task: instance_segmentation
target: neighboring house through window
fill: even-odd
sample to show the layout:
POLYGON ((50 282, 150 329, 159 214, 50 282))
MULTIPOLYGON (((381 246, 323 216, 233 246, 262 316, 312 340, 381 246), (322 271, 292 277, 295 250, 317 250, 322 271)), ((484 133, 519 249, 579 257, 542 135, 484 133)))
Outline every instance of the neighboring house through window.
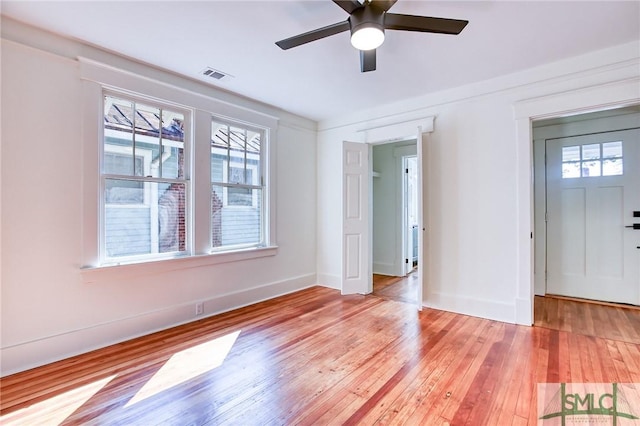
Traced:
POLYGON ((102 208, 102 259, 106 262, 152 257, 169 254, 179 254, 188 252, 187 228, 188 209, 186 198, 189 182, 185 177, 185 136, 183 124, 188 112, 152 103, 143 103, 116 95, 106 94, 104 98, 104 136, 102 158, 102 187, 104 192, 102 208))
POLYGON ((239 252, 247 251, 241 258, 250 258, 276 253, 269 231, 273 223, 273 212, 269 212, 267 134, 265 128, 218 117, 197 110, 105 89, 103 93, 103 120, 100 156, 99 265, 104 266, 194 255, 231 253, 237 260, 239 252), (190 161, 191 155, 205 155, 208 150, 209 161, 190 161), (210 205, 208 218, 204 216, 203 202, 210 205), (207 139, 201 129, 205 126, 211 129, 207 139), (250 250, 267 248, 262 254, 250 250), (193 194, 200 194, 195 204, 193 194), (201 135, 198 141, 191 135, 201 135))
POLYGON ((263 158, 262 146, 264 138, 263 131, 235 123, 230 123, 215 119, 212 121, 211 150, 212 215, 211 221, 212 235, 212 245, 213 249, 249 246, 262 246, 266 243, 263 231, 264 215, 264 194, 262 170, 263 158))

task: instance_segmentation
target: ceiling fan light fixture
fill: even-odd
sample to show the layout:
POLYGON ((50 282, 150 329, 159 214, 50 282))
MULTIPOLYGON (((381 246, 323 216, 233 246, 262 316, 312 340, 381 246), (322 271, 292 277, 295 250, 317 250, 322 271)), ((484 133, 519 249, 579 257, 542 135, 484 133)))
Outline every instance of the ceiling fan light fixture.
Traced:
POLYGON ((384 13, 373 8, 369 3, 365 3, 363 7, 355 10, 349 17, 349 23, 351 34, 351 44, 357 49, 363 51, 372 50, 378 48, 384 41, 385 37, 384 28, 384 13))
POLYGON ((363 24, 354 31, 352 31, 351 39, 351 43, 353 47, 359 50, 370 50, 378 48, 384 42, 385 36, 383 28, 374 24, 363 24))

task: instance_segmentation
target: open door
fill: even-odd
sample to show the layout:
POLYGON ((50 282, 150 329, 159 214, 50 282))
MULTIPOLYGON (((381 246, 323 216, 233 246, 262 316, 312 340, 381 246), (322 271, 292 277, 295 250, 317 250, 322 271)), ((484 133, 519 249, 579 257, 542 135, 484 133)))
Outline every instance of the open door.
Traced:
POLYGON ((425 207, 424 202, 425 198, 423 189, 424 177, 424 148, 423 131, 422 126, 418 126, 416 149, 417 147, 417 193, 418 215, 418 230, 417 234, 418 238, 418 262, 417 275, 418 281, 417 302, 418 310, 422 311, 423 304, 424 272, 426 268, 424 260, 424 256, 426 249, 425 242, 426 228, 424 214, 425 207))
POLYGON ((372 287, 370 233, 369 206, 370 194, 369 153, 369 145, 363 143, 343 142, 343 239, 342 294, 367 294, 372 292, 372 287))
POLYGON ((402 157, 403 178, 403 206, 402 204, 403 215, 402 228, 404 244, 403 250, 404 268, 404 274, 405 276, 411 273, 417 265, 418 231, 418 215, 417 192, 417 155, 402 157))

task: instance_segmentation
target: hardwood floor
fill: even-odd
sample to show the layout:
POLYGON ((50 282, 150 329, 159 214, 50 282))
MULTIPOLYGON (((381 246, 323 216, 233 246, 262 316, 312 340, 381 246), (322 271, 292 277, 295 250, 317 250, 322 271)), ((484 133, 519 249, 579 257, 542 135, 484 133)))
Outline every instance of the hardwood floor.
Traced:
POLYGON ((631 306, 598 303, 589 301, 580 301, 557 297, 544 297, 536 296, 534 304, 535 319, 534 324, 538 326, 590 336, 605 338, 640 344, 640 308, 631 306))
MULTIPOLYGON (((623 340, 637 324, 637 313, 611 317, 610 329, 618 330, 603 338, 583 333, 579 322, 597 322, 605 317, 590 318, 591 310, 577 310, 559 331, 545 327, 524 327, 429 309, 418 313, 414 305, 374 296, 341 296, 336 290, 316 287, 75 357, 1 379, 0 423, 6 425, 62 424, 105 425, 282 425, 353 425, 390 424, 425 425, 537 425, 536 384, 544 382, 640 382, 640 344, 623 340)), ((551 316, 558 308, 549 307, 546 323, 560 323, 551 316)))
POLYGON ((373 295, 387 299, 408 303, 416 304, 417 300, 418 284, 417 275, 415 271, 406 277, 384 276, 386 275, 373 274, 373 295))

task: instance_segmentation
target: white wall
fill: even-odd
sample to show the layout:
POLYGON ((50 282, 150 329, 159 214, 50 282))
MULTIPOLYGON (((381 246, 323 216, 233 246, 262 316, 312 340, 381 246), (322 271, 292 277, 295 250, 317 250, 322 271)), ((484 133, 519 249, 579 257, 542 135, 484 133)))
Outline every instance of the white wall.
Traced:
MULTIPOLYGON (((527 323, 528 314, 522 315, 532 300, 530 241, 532 226, 530 139, 522 142, 519 134, 528 130, 519 128, 513 108, 526 101, 555 94, 562 98, 565 94, 640 77, 639 43, 634 42, 480 83, 382 106, 319 124, 318 193, 320 205, 341 205, 340 176, 331 165, 340 164, 340 147, 343 140, 365 141, 362 128, 375 119, 398 123, 417 117, 436 116, 434 131, 427 136, 424 167, 426 184, 424 189, 426 237, 426 254, 423 285, 424 305, 503 321, 527 323)), ((341 275, 341 252, 328 250, 332 245, 339 247, 341 228, 340 209, 322 210, 319 220, 318 277, 341 275)), ((590 102, 577 107, 589 107, 590 102)), ((629 99, 639 97, 631 93, 629 99)))
POLYGON ((180 323, 195 320, 195 302, 203 302, 206 316, 316 284, 316 123, 243 98, 239 98, 196 81, 185 79, 3 19, 2 62, 2 112, 1 249, 2 331, 1 338, 2 376, 180 323), (276 240, 279 247, 275 256, 209 266, 205 261, 155 274, 153 265, 130 273, 125 269, 89 284, 80 270, 83 253, 82 223, 84 207, 83 188, 83 148, 98 141, 84 139, 80 120, 83 95, 77 56, 99 60, 176 87, 198 92, 279 119, 276 162, 277 224, 276 240))

